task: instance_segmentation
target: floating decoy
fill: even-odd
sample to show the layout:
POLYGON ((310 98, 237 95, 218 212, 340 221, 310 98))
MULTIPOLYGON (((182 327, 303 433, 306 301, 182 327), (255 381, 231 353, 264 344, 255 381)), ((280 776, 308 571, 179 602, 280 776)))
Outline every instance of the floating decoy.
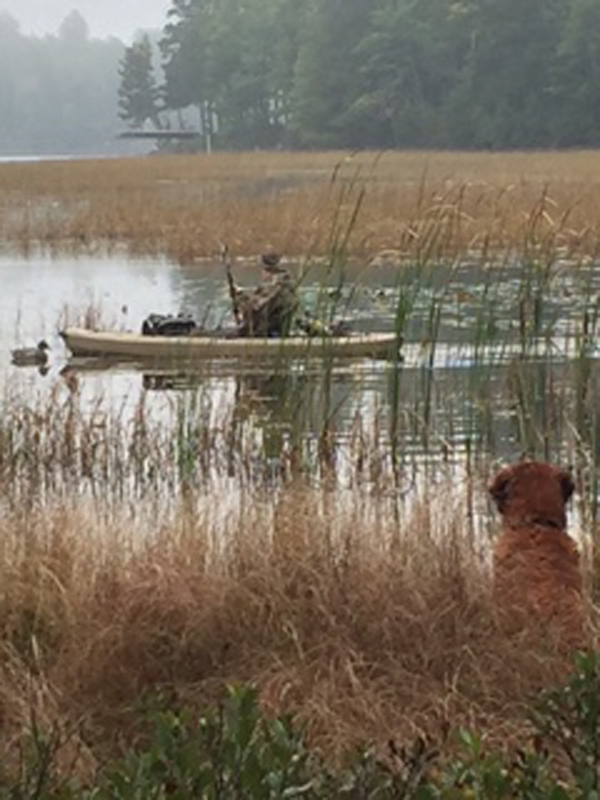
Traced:
POLYGON ((51 348, 45 340, 41 340, 36 347, 26 348, 18 348, 12 351, 11 355, 13 364, 19 366, 34 366, 45 365, 49 359, 47 351, 51 348))

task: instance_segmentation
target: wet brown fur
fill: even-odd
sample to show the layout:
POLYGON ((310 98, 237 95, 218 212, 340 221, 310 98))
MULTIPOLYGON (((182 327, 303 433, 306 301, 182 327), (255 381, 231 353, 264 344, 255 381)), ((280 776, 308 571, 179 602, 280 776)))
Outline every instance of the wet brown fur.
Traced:
POLYGON ((497 603, 515 628, 521 628, 525 625, 543 633, 549 633, 558 640, 571 646, 581 646, 584 638, 584 616, 582 594, 582 578, 576 544, 566 532, 566 505, 574 490, 572 479, 566 471, 549 464, 532 461, 524 461, 501 470, 488 488, 502 516, 503 531, 496 544, 494 552, 494 592, 497 603))

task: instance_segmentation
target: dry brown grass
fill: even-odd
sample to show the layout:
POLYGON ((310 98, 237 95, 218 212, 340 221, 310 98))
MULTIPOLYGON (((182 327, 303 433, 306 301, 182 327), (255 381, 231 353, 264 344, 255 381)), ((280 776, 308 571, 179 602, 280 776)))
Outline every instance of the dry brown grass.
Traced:
POLYGON ((226 681, 257 681, 266 708, 292 710, 307 724, 312 739, 333 754, 360 740, 383 742, 391 736, 412 737, 415 732, 462 724, 476 726, 502 747, 515 741, 526 729, 524 706, 539 689, 564 673, 565 661, 542 637, 524 636, 512 641, 501 634, 491 599, 488 569, 465 540, 463 506, 449 490, 417 503, 400 528, 387 517, 371 523, 341 511, 317 492, 290 488, 281 495, 271 516, 260 502, 251 503, 230 536, 215 543, 209 517, 182 511, 167 528, 146 531, 143 544, 126 522, 106 528, 76 506, 3 517, 0 523, 0 616, 2 647, 0 666, 0 752, 14 742, 31 717, 69 733, 63 757, 84 771, 139 732, 140 708, 149 692, 160 689, 173 701, 199 706, 216 697, 226 681))
POLYGON ((219 241, 226 241, 237 255, 255 254, 268 244, 293 256, 330 254, 334 237, 348 227, 363 188, 366 192, 357 224, 353 226, 349 252, 363 258, 385 249, 398 249, 410 257, 429 258, 438 254, 516 248, 521 253, 535 247, 554 253, 558 249, 572 257, 597 254, 600 231, 597 210, 600 201, 599 152, 485 154, 441 152, 339 153, 248 153, 26 164, 0 165, 0 240, 25 250, 39 243, 53 252, 65 250, 88 252, 123 245, 133 254, 165 254, 184 263, 217 253, 219 241))

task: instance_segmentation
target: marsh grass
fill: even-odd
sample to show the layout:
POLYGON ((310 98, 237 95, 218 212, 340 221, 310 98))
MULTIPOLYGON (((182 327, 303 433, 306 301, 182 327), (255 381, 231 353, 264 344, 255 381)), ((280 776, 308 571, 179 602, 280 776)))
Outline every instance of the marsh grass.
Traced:
POLYGON ((461 725, 476 728, 502 749, 527 738, 525 706, 540 689, 562 676, 568 662, 542 634, 508 640, 501 634, 490 597, 488 567, 478 548, 469 543, 465 523, 467 494, 449 483, 419 497, 401 521, 381 512, 373 517, 341 506, 335 494, 291 486, 273 498, 268 512, 263 504, 250 501, 225 532, 221 519, 214 526, 214 498, 199 512, 182 506, 167 526, 151 521, 143 532, 129 519, 106 521, 65 502, 25 512, 17 510, 2 515, 0 614, 1 655, 0 660, 0 747, 6 760, 33 719, 44 730, 60 737, 64 765, 88 778, 96 766, 144 734, 144 714, 160 694, 172 705, 198 708, 218 698, 226 682, 257 682, 263 707, 271 712, 290 711, 307 726, 311 741, 333 757, 360 741, 412 740, 416 735, 461 725))
POLYGON ((560 251, 571 259, 596 255, 598 248, 598 154, 594 152, 499 154, 414 152, 406 153, 247 153, 30 164, 5 164, 0 167, 0 237, 5 245, 27 251, 36 246, 51 252, 104 252, 125 247, 130 254, 164 254, 184 264, 201 257, 215 257, 219 241, 227 241, 233 252, 243 255, 258 253, 268 244, 293 257, 330 256, 333 232, 345 226, 357 207, 357 196, 365 195, 345 252, 361 259, 392 247, 417 265, 434 259, 475 251, 487 258, 493 252, 517 251, 523 257, 560 251))
POLYGON ((169 391, 164 399, 144 388, 115 405, 108 394, 85 391, 85 375, 68 366, 47 392, 32 398, 20 389, 7 390, 0 402, 0 485, 4 504, 9 507, 32 507, 58 495, 89 498, 112 507, 145 499, 170 508, 173 498, 209 491, 247 492, 280 486, 302 476, 309 484, 366 485, 381 493, 393 486, 393 477, 387 469, 388 457, 379 417, 356 411, 353 429, 343 436, 336 435, 338 412, 346 400, 346 392, 332 393, 331 365, 309 381, 302 373, 290 376, 287 365, 280 365, 280 371, 234 376, 227 382, 236 386, 230 399, 213 391, 209 364, 206 372, 160 372, 144 376, 144 386, 153 386, 164 377, 170 390, 179 381, 194 381, 182 391, 169 391))

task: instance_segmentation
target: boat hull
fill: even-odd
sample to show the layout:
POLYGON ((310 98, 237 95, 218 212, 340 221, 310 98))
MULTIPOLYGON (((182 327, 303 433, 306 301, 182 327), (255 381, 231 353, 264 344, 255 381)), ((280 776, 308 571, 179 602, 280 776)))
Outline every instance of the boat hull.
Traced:
POLYGON ((397 337, 390 333, 376 333, 341 337, 233 338, 193 336, 178 337, 148 336, 125 332, 100 332, 79 328, 67 328, 60 333, 73 356, 95 356, 119 359, 189 360, 231 358, 259 358, 270 357, 303 358, 308 357, 399 358, 397 337))

